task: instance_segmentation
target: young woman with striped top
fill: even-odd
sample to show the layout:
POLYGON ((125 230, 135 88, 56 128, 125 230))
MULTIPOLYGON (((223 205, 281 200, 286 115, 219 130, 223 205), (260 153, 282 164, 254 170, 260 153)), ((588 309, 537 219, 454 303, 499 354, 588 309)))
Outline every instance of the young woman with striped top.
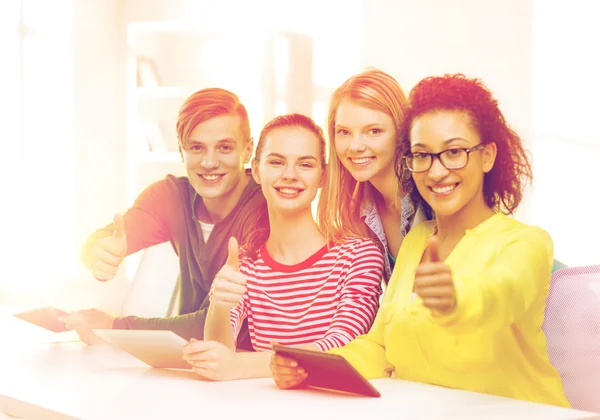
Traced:
POLYGON ((321 129, 308 117, 297 114, 279 116, 267 124, 261 133, 252 167, 255 180, 260 184, 267 203, 268 215, 242 248, 242 255, 238 258, 238 245, 234 238, 229 243, 229 259, 214 281, 210 308, 205 329, 205 341, 193 341, 185 348, 184 357, 199 375, 212 379, 225 380, 270 376, 271 342, 323 351, 342 346, 369 330, 378 310, 385 257, 371 240, 364 238, 347 238, 329 243, 313 217, 311 205, 324 181, 325 171, 325 140, 321 129), (255 353, 235 353, 236 337, 245 318, 247 321, 255 353))

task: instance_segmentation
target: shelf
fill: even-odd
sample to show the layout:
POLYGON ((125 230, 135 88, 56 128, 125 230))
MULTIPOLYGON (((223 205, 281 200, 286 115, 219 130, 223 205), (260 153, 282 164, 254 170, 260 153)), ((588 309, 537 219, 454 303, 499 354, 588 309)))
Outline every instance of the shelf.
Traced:
POLYGON ((183 100, 187 97, 187 91, 185 88, 177 86, 157 86, 155 87, 152 86, 148 87, 136 87, 135 89, 136 95, 138 99, 165 98, 179 98, 183 100))
POLYGON ((129 36, 146 33, 152 34, 157 33, 179 33, 199 35, 197 34, 205 35, 207 31, 199 28, 197 25, 193 25, 180 21, 147 21, 143 22, 133 22, 129 24, 128 31, 129 36))
POLYGON ((136 163, 164 163, 181 162, 181 155, 177 152, 165 152, 155 153, 149 152, 140 154, 135 158, 136 163))

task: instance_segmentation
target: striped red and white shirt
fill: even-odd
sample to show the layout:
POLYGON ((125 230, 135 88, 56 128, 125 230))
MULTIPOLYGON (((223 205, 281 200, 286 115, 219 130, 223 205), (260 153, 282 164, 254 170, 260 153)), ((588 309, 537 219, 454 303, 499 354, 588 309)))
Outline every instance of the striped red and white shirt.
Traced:
POLYGON ((244 319, 248 317, 248 326, 253 347, 257 351, 270 350, 272 340, 284 345, 298 345, 314 343, 323 351, 343 346, 358 336, 367 333, 373 322, 378 309, 384 263, 382 253, 371 240, 349 238, 346 242, 333 244, 329 250, 325 246, 303 262, 292 266, 280 264, 272 259, 263 245, 259 251, 255 260, 245 259, 240 260, 240 271, 247 276, 247 291, 242 300, 230 313, 231 324, 236 338, 244 319))

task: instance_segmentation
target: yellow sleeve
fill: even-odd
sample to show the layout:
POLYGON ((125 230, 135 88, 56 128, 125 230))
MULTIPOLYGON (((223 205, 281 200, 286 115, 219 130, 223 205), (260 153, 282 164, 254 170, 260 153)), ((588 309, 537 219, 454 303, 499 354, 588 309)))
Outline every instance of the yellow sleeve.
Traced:
POLYGON ((427 235, 431 233, 433 226, 433 222, 423 222, 413 227, 404 239, 400 248, 397 258, 398 263, 396 265, 384 294, 382 303, 370 331, 366 334, 358 337, 343 347, 330 350, 328 353, 341 355, 360 373, 368 379, 373 379, 391 376, 394 369, 393 365, 387 360, 384 339, 384 329, 396 309, 402 305, 402 296, 406 295, 409 300, 411 299, 411 290, 404 291, 403 287, 410 286, 402 277, 401 265, 416 258, 420 258, 420 255, 415 254, 415 244, 422 242, 427 235))
POLYGON ((476 328, 484 328, 496 331, 513 323, 522 317, 539 297, 542 292, 548 292, 553 256, 553 242, 548 233, 538 227, 527 227, 515 238, 508 242, 502 250, 476 278, 462 278, 458 276, 453 278, 457 303, 455 311, 446 316, 431 316, 440 325, 454 329, 458 332, 468 332, 476 328))
MULTIPOLYGON (((392 365, 386 359, 383 335, 383 330, 385 325, 384 316, 384 303, 378 312, 370 331, 366 334, 358 337, 343 347, 329 350, 328 353, 333 354, 337 354, 343 357, 362 375, 368 379, 372 379, 391 376, 393 369, 392 365)), ((390 295, 386 293, 386 296, 390 295)))
MULTIPOLYGON (((399 270, 395 269, 390 279, 388 286, 385 291, 382 302, 372 326, 368 333, 358 337, 349 343, 342 347, 329 350, 328 353, 341 355, 362 375, 368 379, 373 379, 391 376, 394 369, 391 363, 387 361, 384 340, 384 329, 388 318, 393 310, 395 302, 394 297, 400 284, 399 279, 399 270)), ((399 255, 400 256, 402 252, 402 246, 399 255)))

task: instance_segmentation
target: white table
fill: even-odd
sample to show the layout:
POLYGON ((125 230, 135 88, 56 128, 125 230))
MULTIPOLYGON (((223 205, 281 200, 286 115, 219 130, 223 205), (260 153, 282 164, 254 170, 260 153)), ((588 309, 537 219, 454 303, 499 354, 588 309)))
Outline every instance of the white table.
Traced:
POLYGON ((30 419, 174 419, 178 420, 210 418, 259 419, 299 419, 306 420, 342 418, 347 419, 476 419, 572 419, 595 418, 591 413, 537 404, 393 379, 374 380, 373 384, 382 394, 381 398, 358 397, 307 390, 285 391, 277 389, 271 379, 250 380, 226 382, 209 382, 200 380, 190 371, 152 369, 131 356, 110 346, 89 347, 79 342, 67 341, 74 337, 67 333, 65 342, 52 342, 64 336, 49 333, 5 316, 0 319, 0 329, 3 333, 0 349, 0 411, 12 416, 30 419))

